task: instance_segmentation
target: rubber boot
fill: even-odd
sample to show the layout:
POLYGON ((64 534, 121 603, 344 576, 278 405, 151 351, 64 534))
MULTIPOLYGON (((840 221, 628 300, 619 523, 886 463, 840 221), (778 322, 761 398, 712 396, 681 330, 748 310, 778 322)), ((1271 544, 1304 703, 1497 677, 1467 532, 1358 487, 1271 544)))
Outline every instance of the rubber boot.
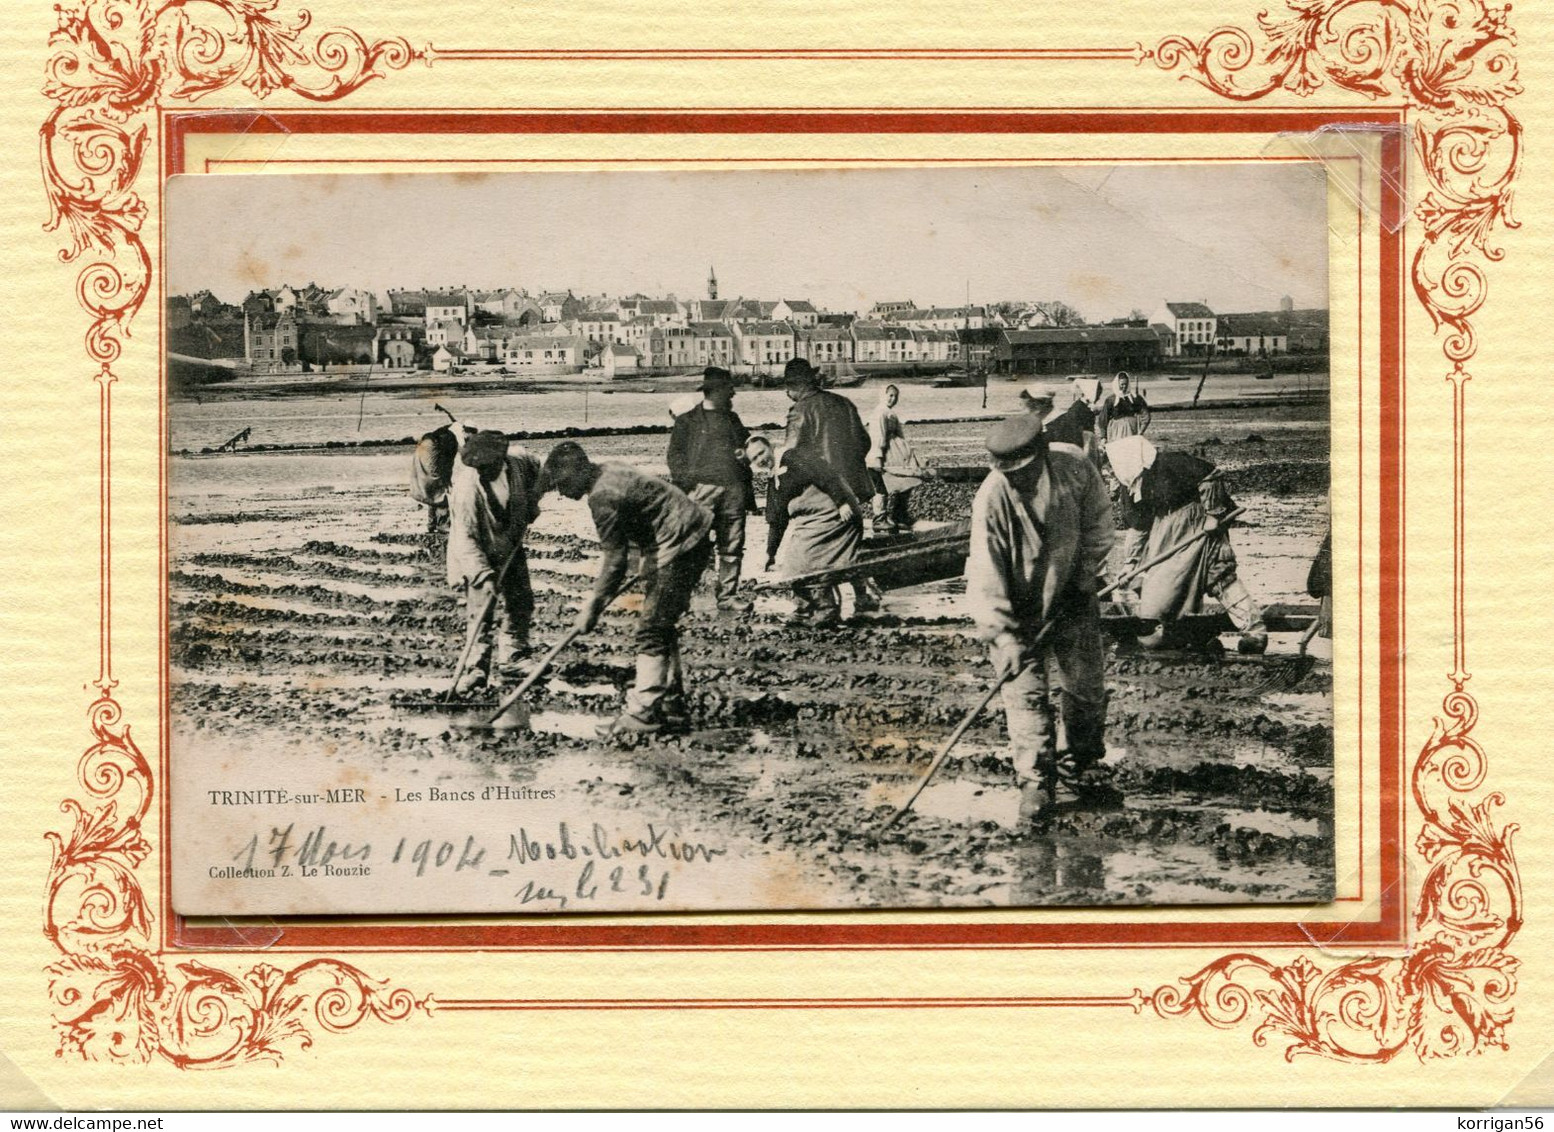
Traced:
POLYGON ((666 731, 682 733, 690 729, 690 720, 683 682, 683 668, 679 650, 677 645, 668 658, 668 669, 667 690, 659 706, 659 717, 666 731))
POLYGON ((881 608, 881 588, 871 579, 865 578, 852 583, 855 593, 854 614, 862 614, 878 612, 881 608))
POLYGON ((840 624, 839 598, 834 586, 794 586, 796 607, 789 624, 795 627, 830 629, 840 624))
POLYGON ((1016 778, 1021 792, 1020 815, 1022 822, 1039 822, 1051 814, 1056 798, 1057 776, 1054 723, 1044 677, 1029 669, 1005 684, 1001 694, 1016 778))
POLYGON ((478 645, 474 655, 455 685, 453 694, 455 698, 464 698, 487 687, 489 680, 489 672, 491 651, 489 646, 483 643, 478 645))
POLYGON ((1262 609, 1255 601, 1239 578, 1234 578, 1221 588, 1219 597, 1232 621, 1241 634, 1237 650, 1244 654, 1263 654, 1267 649, 1268 637, 1262 609))
POLYGON ((530 654, 526 628, 520 628, 515 622, 505 622, 496 629, 492 660, 495 674, 504 678, 514 674, 520 662, 530 654))
POLYGON ((888 495, 887 514, 892 525, 900 532, 910 532, 914 527, 909 508, 909 492, 899 492, 888 495))
POLYGON ((635 679, 632 689, 627 693, 622 712, 609 724, 600 730, 601 736, 635 732, 640 733, 656 732, 662 729, 659 713, 659 705, 668 691, 671 659, 666 655, 638 654, 635 660, 635 679))
POLYGON ((717 608, 721 611, 737 613, 749 613, 753 608, 753 604, 750 600, 740 597, 738 593, 742 563, 740 559, 735 557, 719 557, 718 561, 716 590, 717 596, 717 608))
POLYGON ((1064 692, 1060 698, 1066 749, 1059 764, 1060 777, 1077 804, 1087 809, 1116 808, 1122 806, 1123 796, 1114 784, 1114 773, 1102 763, 1106 753, 1104 742, 1105 700, 1095 704, 1064 692))
POLYGON ((871 498, 872 527, 873 533, 881 535, 895 533, 895 526, 888 508, 887 496, 883 494, 876 494, 871 498))

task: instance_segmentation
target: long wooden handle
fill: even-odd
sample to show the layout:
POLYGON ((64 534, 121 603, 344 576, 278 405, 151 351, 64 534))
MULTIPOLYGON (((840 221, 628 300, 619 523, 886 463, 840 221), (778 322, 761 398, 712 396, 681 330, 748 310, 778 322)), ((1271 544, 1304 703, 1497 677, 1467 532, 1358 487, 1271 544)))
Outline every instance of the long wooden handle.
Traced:
MULTIPOLYGON (((885 826, 890 829, 911 808, 950 753, 970 727, 1007 683, 1025 670, 1021 669, 1001 677, 992 684, 982 698, 962 720, 942 747, 910 796, 898 809, 885 826)), ((1212 529, 1204 529, 1151 559, 1115 582, 1111 583, 1098 592, 1097 597, 1104 597, 1133 577, 1170 557, 1211 533, 1212 529)), ((1033 648, 1040 646, 1056 624, 1055 620, 1048 620, 1041 628, 1032 644, 1033 648)), ((1237 508, 1223 516, 1222 523, 1239 515, 1243 509, 1237 508)))
POLYGON ((998 679, 989 688, 982 698, 963 719, 940 750, 912 793, 887 822, 885 828, 893 826, 909 811, 949 754, 972 724, 988 706, 1004 685, 1017 674, 1009 674, 998 679))
POLYGON ((581 626, 574 626, 548 651, 535 668, 521 683, 517 688, 502 700, 496 710, 486 721, 486 726, 491 726, 516 703, 551 666, 562 651, 582 634, 581 626))
MULTIPOLYGON (((573 626, 545 655, 534 670, 530 672, 516 689, 501 700, 497 709, 486 722, 487 726, 493 725, 508 709, 530 689, 540 676, 548 670, 562 651, 584 633, 580 626, 573 626)), ((639 582, 645 575, 639 572, 621 583, 605 604, 604 609, 617 598, 639 582)))
POLYGON ((522 549, 522 542, 516 545, 504 561, 497 575, 492 589, 478 618, 472 622, 467 634, 466 641, 449 688, 448 698, 452 698, 458 683, 462 677, 487 619, 490 615, 509 569, 522 549))
POLYGON ((1234 508, 1219 519, 1216 528, 1206 528, 1190 536, 1138 566, 1120 578, 1098 591, 1097 598, 1105 597, 1127 582, 1155 566, 1167 560, 1191 545, 1220 529, 1244 512, 1244 508, 1234 508))

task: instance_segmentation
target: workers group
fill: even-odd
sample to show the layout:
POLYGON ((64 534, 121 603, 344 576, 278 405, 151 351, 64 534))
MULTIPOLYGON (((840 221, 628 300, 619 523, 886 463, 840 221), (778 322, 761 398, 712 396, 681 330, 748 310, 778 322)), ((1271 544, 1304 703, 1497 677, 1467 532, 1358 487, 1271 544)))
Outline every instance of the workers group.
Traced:
MULTIPOLYGON (((864 577, 846 572, 862 548, 866 510, 877 536, 911 528, 908 494, 932 473, 916 456, 896 414, 900 390, 888 385, 866 424, 851 400, 821 388, 820 375, 806 360, 793 359, 783 375, 790 406, 782 449, 749 432, 733 408, 735 382, 728 370, 707 368, 698 399, 673 405, 667 481, 616 463, 597 463, 573 440, 555 445, 542 464, 497 433, 453 425, 418 446, 412 490, 424 502, 440 502, 437 461, 457 451, 445 478, 449 516, 447 580, 465 593, 469 664, 454 693, 462 695, 509 677, 525 655, 534 600, 523 553, 523 537, 547 490, 587 502, 604 557, 573 630, 587 634, 627 583, 633 559, 644 590, 634 632, 635 672, 620 713, 599 729, 603 737, 681 729, 688 725, 679 625, 701 575, 716 561, 716 607, 727 616, 747 616, 752 604, 739 593, 748 515, 756 510, 755 476, 767 474, 765 568, 771 571, 785 546, 784 573, 794 586, 794 626, 824 630, 842 623, 838 574, 852 587, 855 614, 879 609, 879 591, 864 577)), ((1104 761, 1106 696, 1099 601, 1102 592, 1132 594, 1140 617, 1159 624, 1145 645, 1170 644, 1172 624, 1215 595, 1241 631, 1240 649, 1260 653, 1268 642, 1261 611, 1238 577, 1226 530, 1234 506, 1214 465, 1187 453, 1163 450, 1149 440, 1150 408, 1125 372, 1107 394, 1095 378, 1077 380, 1071 401, 1058 410, 1052 389, 1025 390, 1023 412, 996 422, 985 438, 991 468, 972 502, 967 578, 967 609, 988 651, 1000 689, 1024 811, 1037 816, 1059 802, 1096 807, 1121 801, 1104 761), (1114 575, 1108 564, 1120 528, 1124 554, 1114 575), (1055 713, 1049 690, 1049 668, 1060 692, 1055 713)))

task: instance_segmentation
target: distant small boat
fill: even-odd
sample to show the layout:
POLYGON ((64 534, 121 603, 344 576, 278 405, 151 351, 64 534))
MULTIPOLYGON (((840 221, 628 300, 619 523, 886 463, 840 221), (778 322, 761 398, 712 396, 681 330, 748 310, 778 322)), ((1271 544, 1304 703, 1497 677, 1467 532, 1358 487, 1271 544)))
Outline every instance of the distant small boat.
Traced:
POLYGON ((979 388, 985 386, 987 382, 987 373, 982 370, 971 370, 962 368, 951 370, 935 378, 932 382, 932 388, 979 388))
POLYGON ((1191 379, 1191 374, 1168 374, 1168 380, 1173 381, 1186 381, 1191 379))
POLYGON ((862 377, 853 365, 845 361, 840 361, 833 364, 830 373, 825 373, 825 363, 820 367, 824 376, 824 385, 829 388, 845 387, 854 387, 862 384, 862 377))

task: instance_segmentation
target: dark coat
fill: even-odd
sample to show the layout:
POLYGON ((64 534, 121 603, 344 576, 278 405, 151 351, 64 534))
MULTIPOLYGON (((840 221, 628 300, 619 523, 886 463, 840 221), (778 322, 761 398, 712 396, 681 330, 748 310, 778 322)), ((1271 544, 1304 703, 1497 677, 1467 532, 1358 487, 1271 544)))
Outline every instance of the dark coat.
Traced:
POLYGON ((816 390, 808 393, 792 404, 787 420, 786 445, 826 464, 859 499, 869 498, 874 493, 867 467, 870 437, 854 404, 845 397, 825 390, 816 390))

